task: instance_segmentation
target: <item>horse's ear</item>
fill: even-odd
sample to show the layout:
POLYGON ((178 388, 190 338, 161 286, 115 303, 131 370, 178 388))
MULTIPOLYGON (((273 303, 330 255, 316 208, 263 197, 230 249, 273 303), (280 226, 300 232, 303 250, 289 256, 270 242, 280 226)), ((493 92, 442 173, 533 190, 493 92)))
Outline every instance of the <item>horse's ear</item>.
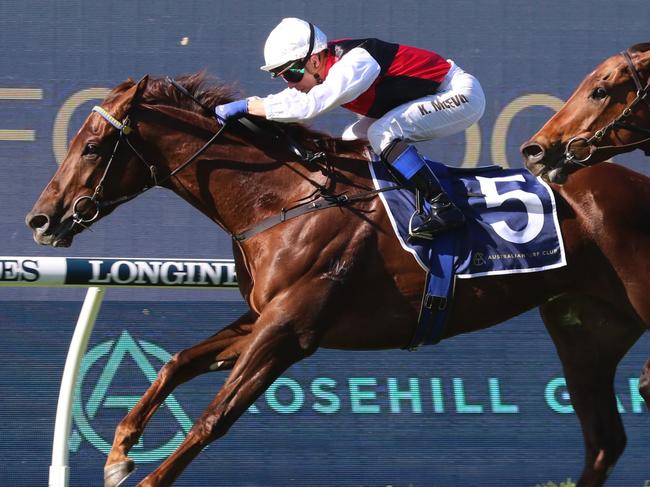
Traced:
POLYGON ((142 95, 147 88, 147 84, 149 81, 149 75, 145 74, 142 78, 135 86, 135 90, 133 94, 133 98, 131 100, 131 106, 136 105, 140 99, 142 95))
MULTIPOLYGON (((149 76, 150 75, 146 75, 136 83, 125 92, 124 97, 124 101, 121 110, 121 117, 124 117, 132 108, 138 104, 140 98, 144 92, 146 88, 149 76)), ((133 81, 130 78, 129 81, 133 81)))
POLYGON ((138 82, 136 86, 136 88, 134 96, 134 100, 139 98, 142 94, 146 88, 148 81, 149 76, 148 74, 144 76, 138 82))
MULTIPOLYGON (((147 83, 149 80, 149 74, 143 76, 141 80, 131 86, 122 96, 119 110, 115 116, 120 119, 124 118, 131 110, 131 108, 137 105, 142 95, 147 87, 147 83)), ((129 78, 128 81, 133 83, 133 79, 129 78)))

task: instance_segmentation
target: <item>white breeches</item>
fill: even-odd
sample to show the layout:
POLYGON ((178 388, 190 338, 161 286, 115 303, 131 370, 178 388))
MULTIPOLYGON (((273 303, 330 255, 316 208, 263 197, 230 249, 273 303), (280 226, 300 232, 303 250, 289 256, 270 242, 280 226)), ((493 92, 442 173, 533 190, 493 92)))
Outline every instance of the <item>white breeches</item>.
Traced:
POLYGON ((454 64, 452 60, 452 66, 436 93, 409 102, 394 108, 378 119, 363 117, 345 129, 342 135, 344 140, 367 139, 375 153, 380 154, 393 140, 398 139, 413 142, 430 140, 447 136, 463 131, 479 120, 484 113, 485 101, 483 91, 477 79, 454 64))

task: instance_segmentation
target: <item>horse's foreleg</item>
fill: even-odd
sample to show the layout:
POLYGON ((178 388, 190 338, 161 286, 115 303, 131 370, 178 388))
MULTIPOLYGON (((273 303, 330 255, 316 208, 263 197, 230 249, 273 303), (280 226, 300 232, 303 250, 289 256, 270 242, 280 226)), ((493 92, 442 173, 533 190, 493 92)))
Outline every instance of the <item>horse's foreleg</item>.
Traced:
POLYGON ((113 487, 123 481, 134 469, 134 464, 126 455, 141 436, 149 420, 172 391, 181 384, 201 374, 211 371, 231 369, 244 346, 256 318, 249 312, 208 339, 194 346, 175 354, 169 362, 162 367, 156 379, 134 407, 116 427, 112 448, 107 459, 105 469, 105 487, 113 487))
POLYGON ((577 487, 598 487, 604 484, 626 446, 626 436, 618 410, 614 387, 614 378, 618 363, 643 332, 643 326, 630 318, 625 318, 622 312, 603 302, 588 297, 562 296, 540 307, 543 319, 554 341, 562 363, 572 404, 581 424, 585 445, 585 464, 577 487))
POLYGON ((137 486, 140 487, 154 487, 169 486, 205 446, 225 434, 233 424, 273 382, 291 365, 314 352, 318 342, 315 326, 309 319, 302 315, 295 314, 292 303, 286 301, 270 310, 268 305, 255 324, 248 347, 240 356, 227 380, 214 399, 194 425, 179 448, 137 486))
MULTIPOLYGON (((650 302, 647 298, 648 286, 648 276, 650 272, 650 263, 646 257, 650 251, 650 237, 646 229, 639 233, 638 222, 645 220, 645 212, 619 221, 620 227, 609 231, 617 235, 617 239, 607 240, 608 244, 605 248, 610 260, 621 277, 630 303, 649 331, 650 329, 650 302)), ((650 360, 647 360, 639 380, 639 393, 643 398, 648 409, 650 410, 650 360)))

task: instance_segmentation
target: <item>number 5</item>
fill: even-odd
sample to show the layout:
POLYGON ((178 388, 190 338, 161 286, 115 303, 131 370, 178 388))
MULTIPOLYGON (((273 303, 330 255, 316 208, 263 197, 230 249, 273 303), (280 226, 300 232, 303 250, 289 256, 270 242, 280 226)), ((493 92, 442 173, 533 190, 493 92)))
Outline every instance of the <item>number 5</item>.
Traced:
POLYGON ((488 178, 476 176, 484 195, 487 208, 492 208, 500 206, 508 199, 516 199, 522 202, 525 206, 528 217, 528 223, 522 230, 512 230, 504 220, 499 222, 489 224, 501 238, 514 243, 526 243, 531 241, 538 236, 542 229, 544 224, 543 204, 540 198, 535 194, 518 189, 500 194, 497 190, 496 182, 505 182, 518 181, 525 182, 523 175, 513 175, 511 176, 488 178))

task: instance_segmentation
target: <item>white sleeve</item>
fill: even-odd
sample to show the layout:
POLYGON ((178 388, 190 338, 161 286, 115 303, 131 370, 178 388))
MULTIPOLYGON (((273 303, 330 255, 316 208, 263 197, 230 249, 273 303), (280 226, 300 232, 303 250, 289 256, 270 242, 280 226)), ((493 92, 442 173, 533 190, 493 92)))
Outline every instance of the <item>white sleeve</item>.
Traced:
POLYGON ((267 119, 283 122, 292 122, 309 119, 355 99, 368 89, 378 77, 381 69, 378 63, 365 49, 357 47, 349 51, 337 62, 333 64, 322 84, 314 86, 308 93, 304 93, 294 88, 288 88, 277 94, 269 95, 263 99, 267 119))

